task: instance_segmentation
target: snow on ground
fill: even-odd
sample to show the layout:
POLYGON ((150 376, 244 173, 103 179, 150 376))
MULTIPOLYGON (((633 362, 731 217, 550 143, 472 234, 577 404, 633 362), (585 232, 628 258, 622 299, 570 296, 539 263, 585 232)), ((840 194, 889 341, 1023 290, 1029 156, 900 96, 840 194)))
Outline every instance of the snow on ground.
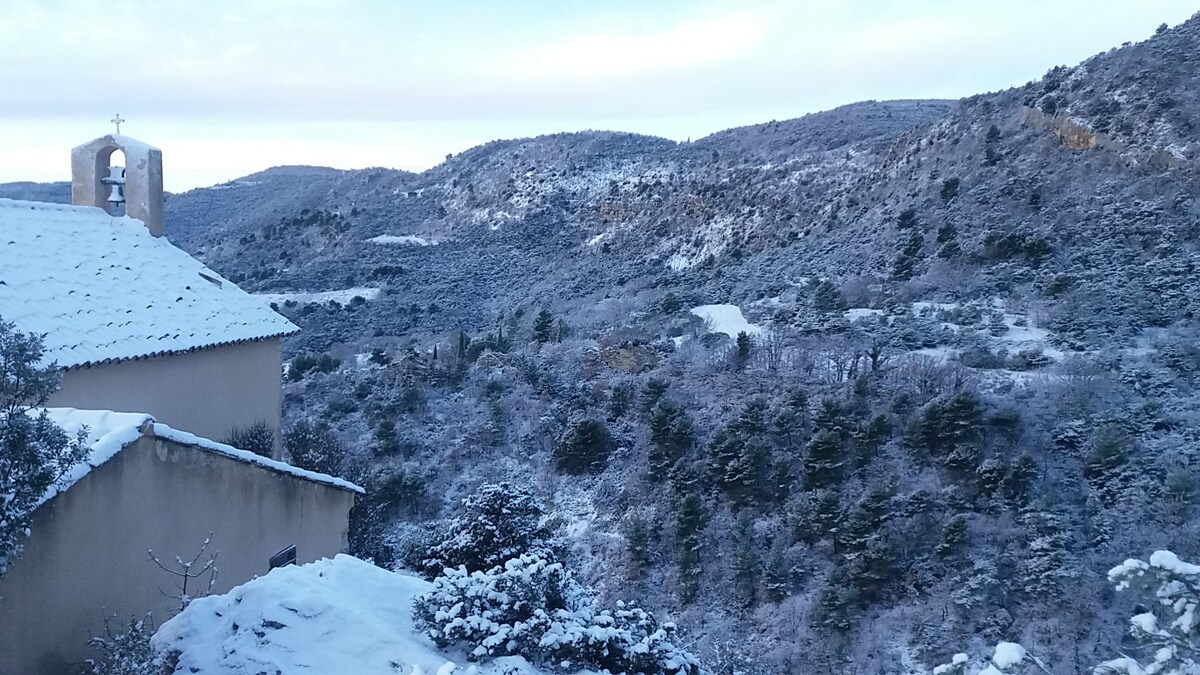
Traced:
POLYGON ((408 245, 425 246, 438 245, 439 242, 412 235, 397 235, 383 234, 365 240, 365 242, 383 245, 408 245))
POLYGON ((852 308, 845 311, 844 315, 846 319, 853 321, 861 319, 871 318, 884 315, 885 311, 880 309, 860 308, 852 308))
POLYGON ((302 304, 335 301, 343 304, 347 303, 356 296, 360 296, 367 300, 374 300, 379 294, 381 289, 370 287, 355 287, 341 290, 318 292, 270 293, 255 294, 255 296, 269 303, 282 304, 290 300, 302 304))
POLYGON ((465 655, 442 653, 414 627, 411 615, 413 599, 433 587, 431 583, 415 577, 390 572, 349 556, 341 555, 301 566, 282 567, 220 595, 196 599, 182 612, 162 625, 151 641, 157 650, 179 653, 177 672, 199 675, 215 675, 219 673, 353 673, 357 675, 411 675, 419 673, 446 675, 541 675, 541 671, 520 657, 503 657, 487 663, 467 664, 465 655))
POLYGON ((1049 346, 1049 332, 1044 329, 1028 325, 1022 326, 1016 324, 1018 320, 1028 321, 1027 317, 1004 313, 1004 321, 1009 330, 997 338, 1008 344, 1011 351, 1016 351, 1030 349, 1040 349, 1046 357, 1056 360, 1062 360, 1065 355, 1064 351, 1049 346))
POLYGON ((689 311, 704 320, 710 331, 723 333, 735 339, 740 332, 745 332, 751 336, 760 335, 765 332, 762 327, 749 323, 738 306, 729 304, 714 304, 695 307, 689 311))

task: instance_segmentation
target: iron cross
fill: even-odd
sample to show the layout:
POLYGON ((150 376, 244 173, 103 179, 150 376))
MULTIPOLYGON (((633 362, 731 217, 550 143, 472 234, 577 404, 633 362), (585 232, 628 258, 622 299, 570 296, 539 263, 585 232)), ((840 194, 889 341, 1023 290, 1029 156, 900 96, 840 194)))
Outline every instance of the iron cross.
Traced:
POLYGON ((116 133, 120 135, 120 124, 128 120, 123 119, 118 113, 109 121, 116 125, 116 133))

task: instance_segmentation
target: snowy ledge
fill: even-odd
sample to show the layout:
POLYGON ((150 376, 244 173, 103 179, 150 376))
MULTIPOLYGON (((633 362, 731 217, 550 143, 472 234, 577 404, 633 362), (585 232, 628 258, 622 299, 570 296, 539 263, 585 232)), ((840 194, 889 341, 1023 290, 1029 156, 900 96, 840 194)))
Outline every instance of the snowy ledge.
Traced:
MULTIPOLYGON (((47 491, 38 502, 38 507, 55 496, 67 490, 94 469, 109 461, 123 449, 144 436, 152 436, 201 449, 292 476, 361 494, 366 493, 362 487, 340 478, 303 469, 224 444, 181 431, 155 421, 151 415, 140 413, 126 413, 68 408, 46 408, 45 412, 50 420, 63 429, 71 438, 86 427, 90 452, 83 462, 71 468, 59 483, 47 491)), ((31 410, 28 414, 39 415, 41 410, 31 410)))
POLYGON ((175 429, 164 424, 155 422, 153 426, 153 436, 173 441, 181 444, 195 446, 219 454, 286 474, 358 493, 365 494, 364 488, 340 478, 299 468, 281 461, 271 459, 231 446, 175 429))

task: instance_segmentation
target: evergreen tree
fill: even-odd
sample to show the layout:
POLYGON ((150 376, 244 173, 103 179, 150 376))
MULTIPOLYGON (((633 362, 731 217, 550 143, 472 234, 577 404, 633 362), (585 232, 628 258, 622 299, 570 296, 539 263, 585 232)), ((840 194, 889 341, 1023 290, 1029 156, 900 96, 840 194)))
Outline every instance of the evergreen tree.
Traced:
POLYGON ((813 306, 816 311, 827 313, 839 313, 845 311, 847 304, 841 292, 834 284, 827 280, 822 280, 815 288, 813 299, 813 306))
POLYGON ((707 522, 707 516, 699 495, 693 492, 686 495, 680 502, 676 518, 677 528, 676 535, 678 579, 677 588, 680 600, 687 603, 693 599, 699 587, 699 581, 702 571, 701 560, 702 534, 707 522))
POLYGON ((13 325, 0 321, 0 576, 21 553, 23 539, 28 533, 32 514, 47 491, 60 483, 70 469, 84 460, 88 452, 83 431, 73 439, 50 420, 44 410, 36 415, 30 412, 43 407, 58 387, 59 373, 54 367, 43 364, 43 345, 39 336, 18 332, 13 325))
POLYGON ((1039 473, 1039 469, 1035 460, 1028 453, 1024 453, 1012 461, 1003 486, 1004 495, 1017 507, 1023 507, 1028 500, 1031 485, 1039 473))
POLYGON ((616 421, 620 419, 628 412, 634 397, 634 391, 632 385, 625 383, 614 386, 610 395, 608 405, 608 419, 611 421, 616 421))
POLYGON ((430 578, 440 575, 444 569, 462 566, 469 572, 489 570, 511 559, 527 553, 533 553, 549 559, 555 559, 552 533, 545 524, 545 509, 528 490, 507 482, 482 485, 470 496, 464 500, 461 513, 450 520, 441 531, 439 540, 430 547, 427 558, 419 567, 430 578))
POLYGON ((604 470, 610 455, 615 449, 616 444, 610 432, 603 422, 590 418, 577 421, 569 426, 560 439, 554 451, 555 463, 560 470, 570 474, 598 473, 604 470))
POLYGON ((947 558, 961 553, 966 546, 968 534, 968 521, 964 515, 958 514, 948 520, 943 530, 941 541, 934 550, 939 557, 947 558))
POLYGON ((734 593, 739 603, 744 607, 751 607, 755 602, 755 593, 757 584, 759 563, 755 547, 752 515, 747 511, 742 511, 737 518, 733 534, 734 552, 732 564, 733 572, 734 593))
POLYGON ((1084 463, 1084 475, 1105 504, 1112 504, 1118 496, 1124 477, 1125 467, 1129 459, 1129 442, 1128 435, 1118 425, 1110 424, 1101 428, 1092 440, 1091 449, 1084 463))
POLYGON ((394 455, 398 453, 400 449, 400 445, 396 433, 396 429, 394 420, 388 419, 383 419, 378 422, 374 431, 374 441, 373 450, 377 455, 386 456, 394 455))
POLYGON ((649 475, 652 481, 659 481, 666 477, 673 466, 684 457, 691 447, 694 439, 694 432, 692 423, 685 411, 677 407, 668 400, 663 399, 655 407, 649 420, 650 436, 650 446, 648 455, 649 465, 649 475))
POLYGON ((1078 561, 1072 550, 1070 534, 1074 529, 1068 519, 1054 507, 1036 506, 1025 510, 1021 515, 1021 523, 1026 533, 1027 547, 1021 559, 1018 575, 1019 588, 1027 597, 1044 603, 1063 596, 1068 581, 1078 577, 1081 572, 1078 561))
POLYGON ((816 490, 834 487, 840 482, 845 453, 844 445, 838 435, 827 431, 822 431, 815 436, 809 445, 808 452, 804 460, 805 487, 810 490, 816 490))
POLYGON ((861 469, 867 467, 873 460, 876 455, 891 436, 892 430, 892 423, 886 415, 881 414, 872 418, 870 422, 858 430, 855 435, 857 453, 856 458, 856 468, 861 469))
POLYGON ((744 331, 737 333, 735 353, 736 361, 739 366, 743 365, 748 361, 752 347, 752 342, 750 336, 744 331))
POLYGON ((299 421, 284 433, 284 447, 291 464, 303 469, 333 475, 339 475, 344 454, 344 449, 326 424, 322 423, 313 424, 307 421, 299 421))
POLYGON ((891 275, 893 280, 900 281, 910 280, 914 275, 917 265, 923 257, 924 243, 924 236, 919 228, 913 228, 894 261, 891 275))
POLYGON ((763 595, 767 601, 777 603, 790 595, 790 572, 786 557, 786 550, 782 537, 777 536, 771 548, 770 554, 763 571, 763 595))
POLYGON ((918 221, 917 214, 915 209, 910 208, 901 212, 898 217, 896 225, 899 230, 912 229, 918 225, 918 221))
POLYGON ((533 325, 533 332, 534 340, 539 343, 544 344, 552 341, 554 337, 555 318, 549 309, 543 308, 535 318, 533 325))
POLYGON ((642 414, 648 415, 652 412, 654 408, 667 392, 669 385, 665 380, 650 377, 644 385, 640 401, 642 414))
POLYGON ((650 527, 646 520, 640 516, 635 514, 625 520, 624 531, 628 564, 628 575, 632 578, 640 578, 652 560, 650 551, 651 539, 650 527))
POLYGON ((1001 155, 999 148, 999 142, 1001 138, 1001 130, 995 125, 991 125, 988 130, 985 139, 985 164, 990 166, 999 162, 1001 155))
POLYGON ((929 451, 935 456, 947 457, 956 448, 976 445, 981 441, 984 418, 982 405, 975 394, 963 391, 949 398, 935 401, 926 406, 916 426, 914 441, 917 445, 929 451))

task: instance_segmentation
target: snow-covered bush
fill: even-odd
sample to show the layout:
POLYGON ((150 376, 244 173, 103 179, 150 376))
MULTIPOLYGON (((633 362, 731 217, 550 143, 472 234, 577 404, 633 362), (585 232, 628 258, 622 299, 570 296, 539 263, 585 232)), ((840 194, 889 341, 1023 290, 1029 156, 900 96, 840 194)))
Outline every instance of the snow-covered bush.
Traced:
POLYGON ((1148 561, 1130 559, 1108 571, 1108 577, 1118 591, 1137 590, 1155 601, 1159 608, 1140 613, 1130 618, 1130 633, 1149 656, 1149 660, 1139 660, 1127 655, 1101 664, 1095 671, 1099 675, 1106 673, 1126 673, 1130 675, 1193 675, 1200 672, 1200 618, 1196 615, 1200 602, 1200 566, 1182 561, 1172 552, 1160 550, 1151 555, 1148 561))
POLYGON ((114 630, 106 619, 105 626, 105 634, 91 639, 90 644, 102 654, 101 658, 90 662, 92 675, 159 675, 164 671, 163 661, 150 644, 150 640, 156 628, 150 616, 140 619, 134 618, 120 630, 114 630))
MULTIPOLYGON (((1117 591, 1133 590, 1142 594, 1147 602, 1157 605, 1159 609, 1141 612, 1130 618, 1130 634, 1149 658, 1141 660, 1127 654, 1094 666, 1093 675, 1200 675, 1200 618, 1196 615, 1200 604, 1200 566, 1182 561, 1173 552, 1161 550, 1151 555, 1148 561, 1129 559, 1108 571, 1108 578, 1117 591)), ((950 663, 936 666, 932 675, 1015 675, 1022 672, 1038 672, 1053 675, 1052 669, 1018 643, 1001 642, 996 645, 994 655, 985 665, 973 667, 967 654, 955 654, 950 663)))
POLYGON ((449 569, 434 581, 435 588, 414 602, 414 622, 440 647, 464 647, 473 661, 516 654, 549 667, 568 669, 589 668, 613 673, 676 674, 694 675, 700 671, 696 658, 673 643, 674 624, 662 623, 640 608, 619 604, 613 609, 596 608, 591 592, 576 582, 560 563, 527 553, 485 572, 468 573, 465 568, 449 569))
POLYGON ((527 490, 506 482, 482 485, 472 495, 465 499, 463 511, 443 528, 420 566, 422 572, 432 579, 446 570, 463 567, 469 572, 489 570, 525 553, 535 553, 544 558, 552 558, 551 533, 545 523, 545 509, 527 490))

